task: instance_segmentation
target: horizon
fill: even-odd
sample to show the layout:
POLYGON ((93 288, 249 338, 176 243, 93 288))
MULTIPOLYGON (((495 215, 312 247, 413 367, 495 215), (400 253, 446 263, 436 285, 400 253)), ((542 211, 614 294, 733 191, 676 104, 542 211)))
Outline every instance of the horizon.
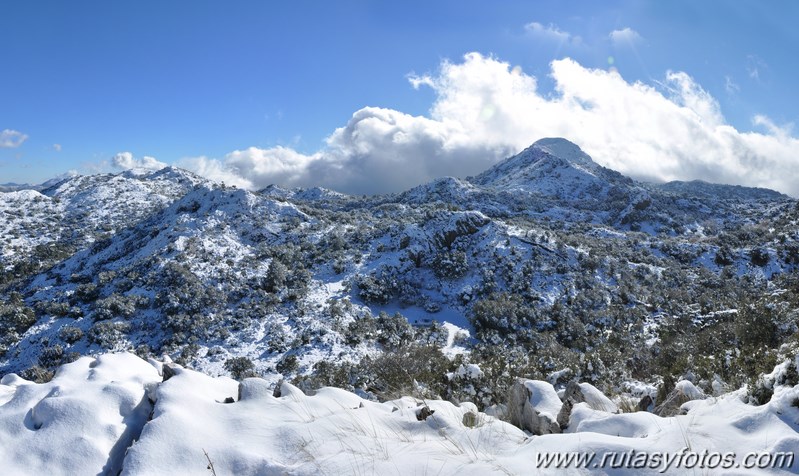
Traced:
POLYGON ((577 144, 599 164, 644 182, 699 181, 766 188, 799 196, 799 179, 793 174, 799 142, 793 131, 799 94, 790 83, 799 68, 789 55, 798 38, 790 23, 799 6, 791 2, 758 3, 617 1, 600 5, 585 2, 563 5, 509 1, 488 8, 476 2, 392 5, 353 1, 333 6, 313 4, 265 5, 254 1, 225 7, 208 2, 63 5, 54 1, 31 6, 20 2, 7 7, 0 32, 13 73, 0 78, 6 98, 0 117, 0 183, 40 183, 73 170, 84 174, 173 165, 241 188, 260 189, 271 183, 287 187, 323 187, 352 194, 398 192, 443 176, 463 177, 481 172, 544 137, 563 137, 577 144))
MULTIPOLYGON (((100 171, 84 174, 73 171, 55 176, 43 182, 33 184, 27 183, 23 184, 12 182, 0 183, 0 186, 15 186, 24 187, 42 186, 49 182, 60 183, 71 178, 87 175, 100 175, 105 174, 118 175, 132 172, 136 175, 147 175, 156 173, 167 168, 181 170, 222 185, 237 188, 241 188, 236 185, 228 184, 221 180, 201 176, 186 168, 171 164, 163 164, 161 168, 134 167, 122 170, 100 171)), ((739 187, 783 193, 769 188, 711 182, 701 179, 694 179, 690 180, 654 181, 639 180, 636 182, 651 185, 664 185, 676 183, 701 183, 726 187, 739 187)), ((577 145, 567 139, 559 137, 545 137, 537 140, 518 153, 501 159, 481 172, 486 172, 498 165, 511 160, 525 151, 544 141, 563 140, 571 144, 577 145)), ((253 192, 260 192, 271 187, 282 188, 286 190, 295 189, 305 190, 317 188, 347 195, 347 193, 317 185, 305 187, 287 187, 277 183, 271 183, 256 189, 243 189, 253 192)), ((416 186, 423 186, 449 176, 435 177, 430 181, 416 186)), ((458 178, 471 182, 478 174, 458 178)), ((411 187, 394 193, 406 192, 416 187, 411 187)), ((596 164, 592 157, 588 156, 591 161, 596 164)), ((375 196, 382 194, 363 194, 375 196)), ((353 197, 360 194, 348 194, 353 197)), ((789 195, 782 194, 791 198, 796 198, 789 195)), ((383 195, 390 195, 390 192, 383 195)))

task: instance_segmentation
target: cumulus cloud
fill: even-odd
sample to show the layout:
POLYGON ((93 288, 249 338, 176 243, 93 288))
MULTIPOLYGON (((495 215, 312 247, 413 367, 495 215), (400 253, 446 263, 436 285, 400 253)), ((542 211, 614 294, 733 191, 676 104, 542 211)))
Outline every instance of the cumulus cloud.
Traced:
POLYGON ((20 146, 27 140, 28 136, 18 131, 9 129, 6 129, 0 132, 0 148, 16 148, 20 146))
POLYGON ((167 164, 159 161, 152 157, 146 156, 140 159, 134 157, 132 153, 128 152, 120 152, 112 157, 111 163, 114 168, 126 170, 131 169, 158 170, 167 166, 167 164))
POLYGON ((752 120, 756 131, 742 132, 727 123, 716 100, 685 72, 667 72, 662 81, 653 85, 627 81, 616 72, 586 68, 569 58, 552 61, 550 75, 555 85, 555 92, 539 91, 537 79, 498 59, 471 52, 460 63, 444 61, 435 74, 409 77, 412 86, 433 88, 436 98, 427 116, 414 116, 390 109, 367 107, 355 112, 347 124, 333 131, 322 150, 308 156, 284 147, 235 151, 220 159, 187 159, 181 165, 213 178, 255 190, 274 182, 288 186, 324 186, 349 193, 374 193, 397 192, 444 175, 463 176, 476 174, 543 137, 566 137, 579 145, 599 163, 638 179, 657 181, 702 179, 706 181, 768 187, 799 196, 799 178, 794 173, 799 142, 788 127, 776 125, 763 115, 752 120))
POLYGON ((321 159, 319 154, 307 156, 286 147, 279 146, 274 148, 264 149, 253 147, 242 150, 237 150, 227 154, 222 161, 205 157, 186 158, 178 162, 179 166, 192 170, 199 174, 228 184, 250 189, 262 188, 270 184, 313 186, 317 184, 310 173, 311 162, 321 159))
POLYGON ((628 46, 632 45, 641 41, 642 39, 641 35, 636 31, 626 26, 625 28, 617 30, 613 30, 609 35, 611 42, 616 46, 628 46))

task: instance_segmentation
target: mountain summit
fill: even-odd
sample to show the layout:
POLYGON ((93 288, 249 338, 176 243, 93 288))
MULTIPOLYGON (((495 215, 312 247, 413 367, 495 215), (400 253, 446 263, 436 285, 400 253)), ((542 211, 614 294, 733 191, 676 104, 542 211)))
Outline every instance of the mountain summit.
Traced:
POLYGON ((587 198, 600 199, 606 196, 609 189, 614 186, 629 187, 633 186, 632 180, 612 170, 603 167, 596 163, 574 143, 562 138, 546 138, 538 141, 520 153, 501 162, 470 180, 481 186, 514 192, 518 191, 564 199, 582 199, 587 198))
POLYGON ((543 138, 531 145, 527 150, 537 150, 558 158, 564 159, 573 164, 589 167, 596 167, 597 164, 577 145, 567 139, 561 138, 543 138))

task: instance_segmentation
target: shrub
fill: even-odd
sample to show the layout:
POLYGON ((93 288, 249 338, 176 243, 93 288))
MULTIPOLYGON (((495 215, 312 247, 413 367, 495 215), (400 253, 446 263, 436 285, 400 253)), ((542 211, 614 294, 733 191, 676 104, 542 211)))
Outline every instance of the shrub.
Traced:
POLYGON ((779 329, 776 321, 777 317, 773 307, 762 303, 754 305, 744 305, 739 308, 734 321, 734 326, 735 334, 739 341, 743 350, 755 350, 763 347, 770 348, 774 347, 778 340, 778 333, 779 329))
POLYGON ((133 316, 138 307, 142 307, 148 303, 148 299, 144 296, 130 295, 122 295, 114 293, 105 298, 97 300, 94 305, 95 311, 93 316, 94 320, 110 319, 116 317, 122 317, 127 319, 133 316))
POLYGON ((277 363, 276 368, 277 371, 285 376, 296 371, 299 367, 299 362, 297 356, 293 354, 286 355, 277 363))
POLYGON ((101 321, 95 323, 90 329, 88 333, 88 338, 91 343, 95 343, 105 349, 112 349, 117 346, 124 337, 126 333, 130 331, 131 325, 126 322, 119 322, 101 321))
POLYGON ((433 271, 438 278, 451 279, 456 279, 462 277, 468 272, 469 266, 466 254, 462 251, 456 250, 446 250, 438 253, 434 258, 431 264, 433 271))
POLYGON ((767 251, 761 248, 755 248, 750 251, 750 260, 753 265, 762 267, 767 265, 769 261, 769 255, 767 251))
POLYGON ((505 293, 493 295, 476 303, 472 309, 470 319, 475 328, 478 332, 484 330, 496 330, 502 332, 523 327, 529 327, 535 323, 535 315, 531 308, 525 305, 519 296, 505 293))
POLYGON ((276 259, 273 259, 270 264, 266 275, 264 279, 264 289, 269 292, 278 293, 285 288, 288 277, 288 270, 286 266, 276 259))
POLYGON ((34 311, 25 305, 21 300, 14 299, 12 295, 9 304, 4 305, 0 303, 0 328, 9 329, 13 330, 20 334, 24 333, 26 330, 36 323, 37 319, 34 311))
POLYGON ((100 294, 100 290, 95 284, 91 283, 86 283, 84 284, 80 284, 76 289, 74 295, 77 300, 84 303, 90 303, 94 301, 98 298, 100 294))
POLYGON ((369 357, 364 358, 359 366, 360 371, 367 383, 367 390, 372 391, 380 400, 389 400, 405 396, 415 396, 421 398, 441 398, 445 393, 447 385, 446 374, 454 369, 451 361, 436 346, 420 345, 412 345, 394 352, 387 352, 373 359, 369 357))
POLYGON ((392 288, 383 279, 379 279, 371 275, 358 275, 356 278, 356 284, 358 288, 358 295, 364 302, 368 303, 385 304, 389 302, 393 296, 392 288))
POLYGON ((412 341, 414 337, 414 330, 408 322, 406 318, 399 313, 390 316, 386 313, 381 311, 376 321, 376 325, 378 332, 377 341, 387 349, 392 350, 399 348, 406 345, 412 341))
POLYGON ((53 379, 54 373, 53 371, 43 368, 37 365, 24 370, 19 374, 23 379, 35 382, 36 383, 46 383, 53 379))
POLYGON ((64 354, 63 348, 59 345, 44 348, 39 355, 39 365, 46 368, 50 368, 55 367, 61 364, 63 360, 64 354))
POLYGON ((234 357, 226 360, 224 364, 224 368, 231 373, 232 378, 238 380, 242 380, 246 378, 256 376, 254 363, 248 357, 234 357))
POLYGON ((345 336, 346 343, 350 346, 355 346, 365 341, 373 341, 377 335, 377 326, 374 318, 370 315, 365 315, 349 323, 345 336))
POLYGON ((59 337, 65 342, 69 344, 73 344, 83 338, 83 332, 80 328, 73 326, 63 326, 59 332, 59 337))
POLYGON ((728 247, 723 246, 719 248, 716 252, 714 262, 719 266, 727 266, 733 264, 734 261, 732 253, 728 247))

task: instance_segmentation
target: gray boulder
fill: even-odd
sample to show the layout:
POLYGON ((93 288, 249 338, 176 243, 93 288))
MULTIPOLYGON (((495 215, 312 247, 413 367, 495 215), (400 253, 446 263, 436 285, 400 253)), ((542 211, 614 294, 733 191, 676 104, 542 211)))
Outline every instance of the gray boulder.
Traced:
POLYGON ((562 404, 553 387, 546 382, 541 381, 518 379, 513 385, 509 392, 507 408, 507 415, 510 423, 535 435, 561 433, 561 428, 557 421, 557 416, 562 404))
POLYGON ((616 405, 594 386, 586 383, 579 383, 573 380, 565 387, 563 398, 563 405, 557 416, 557 422, 563 430, 568 427, 573 407, 579 403, 586 403, 588 407, 594 410, 615 413, 619 412, 618 406, 616 405))

